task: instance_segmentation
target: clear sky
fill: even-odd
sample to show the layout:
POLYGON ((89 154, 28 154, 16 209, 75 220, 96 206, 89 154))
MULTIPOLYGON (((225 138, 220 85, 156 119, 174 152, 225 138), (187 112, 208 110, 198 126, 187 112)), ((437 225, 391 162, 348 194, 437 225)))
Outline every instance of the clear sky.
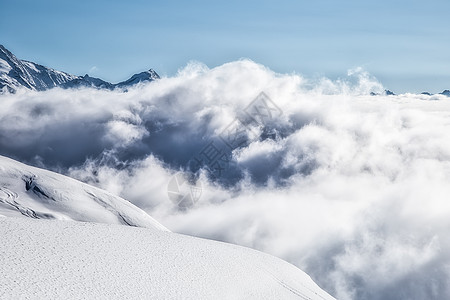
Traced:
POLYGON ((190 60, 200 61, 211 67, 242 58, 249 58, 268 67, 277 72, 288 73, 294 72, 308 76, 326 76, 333 78, 345 76, 349 68, 362 67, 378 78, 386 87, 396 92, 412 91, 419 92, 423 91, 438 92, 450 88, 450 0, 417 1, 413 0, 370 1, 358 0, 339 0, 217 1, 158 1, 136 0, 132 1, 96 0, 85 1, 19 0, 10 1, 0 0, 0 42, 20 58, 29 60, 77 75, 89 74, 114 82, 124 80, 134 73, 152 68, 162 75, 173 75, 190 60))

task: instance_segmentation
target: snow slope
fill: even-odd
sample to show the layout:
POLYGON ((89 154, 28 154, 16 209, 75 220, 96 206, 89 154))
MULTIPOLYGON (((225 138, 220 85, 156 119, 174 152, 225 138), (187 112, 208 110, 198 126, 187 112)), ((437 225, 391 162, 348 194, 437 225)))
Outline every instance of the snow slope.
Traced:
POLYGON ((54 219, 117 224, 168 230, 143 211, 127 201, 102 190, 62 175, 26 165, 0 155, 0 216, 21 216, 39 219, 54 219))
POLYGON ((0 295, 0 299, 182 299, 304 299, 325 300, 333 298, 323 291, 302 271, 284 261, 263 253, 243 247, 156 230, 104 224, 27 219, 23 218, 0 218, 0 295))
POLYGON ((0 155, 0 254, 0 299, 304 299, 325 300, 333 298, 319 288, 304 272, 286 262, 266 254, 243 247, 171 233, 143 211, 126 201, 101 190, 56 173, 25 165, 0 155), (117 224, 137 226, 120 226, 117 224))

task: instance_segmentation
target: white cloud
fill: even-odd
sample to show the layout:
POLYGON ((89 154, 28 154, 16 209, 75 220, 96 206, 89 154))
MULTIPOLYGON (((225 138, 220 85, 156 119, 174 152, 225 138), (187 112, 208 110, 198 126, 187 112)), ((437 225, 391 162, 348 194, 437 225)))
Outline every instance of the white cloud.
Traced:
POLYGON ((96 66, 92 66, 89 70, 88 73, 92 75, 92 74, 96 74, 99 70, 100 69, 96 66))
POLYGON ((297 75, 279 75, 247 59, 210 69, 198 63, 190 64, 176 76, 131 89, 126 93, 90 89, 70 90, 55 89, 45 92, 23 92, 1 96, 0 125, 0 153, 56 169, 121 195, 145 210, 172 230, 249 246, 277 255, 304 269, 322 286, 340 299, 444 299, 450 296, 449 216, 450 172, 450 103, 447 97, 405 94, 396 96, 369 96, 369 92, 382 92, 382 85, 362 70, 352 71, 347 78, 334 81, 327 79, 312 81, 297 75), (233 152, 234 164, 218 183, 202 175, 203 189, 202 197, 192 209, 181 211, 168 199, 166 190, 170 177, 181 168, 211 140, 220 142, 217 135, 263 90, 283 111, 270 128, 273 134, 233 152))

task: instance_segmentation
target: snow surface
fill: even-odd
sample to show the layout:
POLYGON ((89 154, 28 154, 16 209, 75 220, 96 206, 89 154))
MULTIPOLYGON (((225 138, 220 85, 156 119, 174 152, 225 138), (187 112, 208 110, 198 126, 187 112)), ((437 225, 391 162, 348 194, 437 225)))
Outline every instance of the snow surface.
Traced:
POLYGON ((302 271, 286 262, 266 254, 243 247, 156 230, 115 225, 18 218, 0 218, 0 294, 0 299, 216 299, 305 299, 324 300, 333 298, 323 291, 302 271))
POLYGON ((39 219, 54 219, 117 224, 168 230, 142 210, 125 200, 100 189, 91 186, 65 176, 56 173, 26 165, 0 155, 0 215, 7 216, 21 216, 39 219))
POLYGON ((6 61, 2 59, 0 59, 0 73, 7 73, 12 69, 6 61))

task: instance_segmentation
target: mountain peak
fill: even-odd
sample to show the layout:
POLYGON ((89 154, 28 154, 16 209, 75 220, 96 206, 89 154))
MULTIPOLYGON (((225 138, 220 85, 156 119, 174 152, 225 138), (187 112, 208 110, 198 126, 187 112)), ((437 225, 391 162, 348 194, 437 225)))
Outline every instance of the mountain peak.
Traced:
POLYGON ((129 86, 143 82, 153 81, 161 78, 160 77, 153 69, 152 69, 147 70, 149 71, 144 71, 133 75, 127 80, 116 84, 116 86, 121 88, 129 86))
POLYGON ((116 84, 112 84, 99 78, 91 77, 87 74, 83 76, 77 76, 56 70, 28 61, 18 59, 7 49, 2 45, 0 45, 0 92, 5 91, 13 92, 22 87, 33 90, 41 91, 57 87, 67 88, 92 87, 103 89, 126 88, 138 83, 153 81, 160 78, 158 74, 152 69, 133 75, 130 79, 116 84))
POLYGON ((387 89, 386 88, 382 94, 373 92, 370 93, 371 96, 377 96, 382 95, 387 96, 396 95, 395 93, 387 89))

